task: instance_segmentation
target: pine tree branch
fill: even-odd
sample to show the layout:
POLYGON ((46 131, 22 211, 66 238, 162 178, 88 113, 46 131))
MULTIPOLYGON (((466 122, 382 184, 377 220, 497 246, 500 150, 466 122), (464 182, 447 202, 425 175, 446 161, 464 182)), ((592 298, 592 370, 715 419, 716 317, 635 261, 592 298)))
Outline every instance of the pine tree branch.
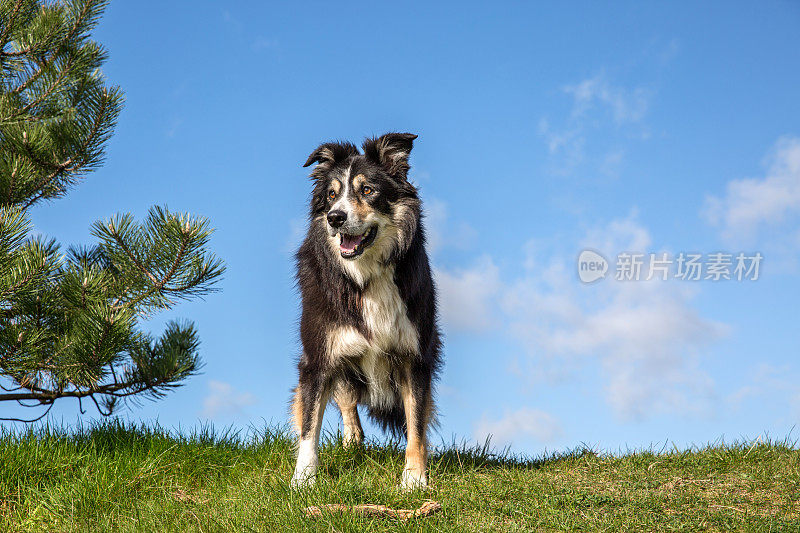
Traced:
MULTIPOLYGON (((87 164, 90 159, 86 158, 72 166, 73 158, 71 157, 66 160, 55 165, 55 170, 36 184, 33 190, 39 190, 40 192, 28 200, 22 207, 23 211, 27 209, 41 199, 47 194, 46 187, 57 178, 63 175, 77 172, 87 164)), ((102 104, 97 114, 91 130, 87 136, 78 153, 82 153, 86 151, 95 139, 106 116, 108 109, 108 91, 104 90, 102 104)), ((29 154, 32 152, 28 149, 29 154)), ((57 195, 58 191, 53 194, 57 195)))
MULTIPOLYGON (((97 400, 94 396, 90 396, 91 401, 92 400, 96 407, 99 413, 103 416, 111 416, 112 412, 111 408, 109 410, 104 412, 100 406, 97 400)), ((79 397, 79 403, 81 399, 79 397)))
POLYGON ((82 398, 97 395, 108 395, 122 398, 139 394, 149 390, 154 390, 162 386, 169 384, 173 381, 166 377, 144 382, 132 380, 116 383, 109 383, 89 389, 56 390, 38 389, 33 390, 28 386, 22 386, 29 392, 19 393, 6 393, 0 394, 0 401, 31 400, 47 403, 65 397, 82 398))
MULTIPOLYGON (((31 419, 23 419, 11 417, 0 418, 0 420, 5 421, 9 421, 27 423, 33 423, 38 421, 45 417, 49 413, 53 406, 55 402, 49 402, 48 408, 39 416, 35 418, 31 419)), ((40 403, 40 405, 45 405, 45 403, 40 403)))
POLYGON ((181 293, 193 287, 196 284, 193 280, 179 287, 167 287, 166 285, 175 274, 189 244, 189 238, 185 238, 181 243, 181 247, 169 272, 159 281, 155 281, 153 286, 135 298, 120 305, 120 299, 115 301, 116 308, 131 307, 135 306, 150 296, 155 294, 172 293, 181 293))
POLYGON ((61 255, 55 243, 29 237, 31 229, 25 210, 42 200, 63 195, 82 175, 103 161, 104 147, 113 130, 123 99, 117 88, 107 86, 97 71, 106 59, 104 50, 88 37, 107 0, 1 0, 3 13, 0 31, 0 86, 4 118, 0 117, 0 159, 7 174, 2 178, 3 218, 0 230, 0 379, 10 379, 12 389, 0 383, 0 401, 16 401, 25 406, 47 406, 44 417, 57 399, 75 397, 83 413, 82 398, 90 398, 102 415, 110 415, 119 399, 141 395, 159 398, 199 370, 197 333, 193 326, 171 323, 158 341, 137 330, 138 322, 151 310, 170 308, 177 300, 207 293, 224 271, 224 265, 205 249, 212 230, 203 219, 172 215, 165 209, 153 208, 148 222, 138 225, 126 214, 118 225, 97 223, 93 232, 101 240, 95 249, 61 255))
POLYGON ((191 282, 179 287, 168 287, 167 285, 177 273, 183 259, 191 243, 193 230, 187 221, 181 232, 181 241, 180 246, 170 267, 159 280, 130 249, 125 241, 117 231, 112 231, 111 235, 126 255, 142 273, 146 275, 153 285, 131 300, 123 301, 122 297, 116 298, 112 304, 112 308, 117 309, 128 307, 132 308, 154 294, 173 293, 180 293, 192 287, 195 283, 191 282))
MULTIPOLYGON (((28 77, 28 79, 14 89, 9 92, 16 95, 21 93, 29 87, 33 83, 44 73, 47 66, 49 66, 49 62, 45 61, 40 64, 38 69, 28 77)), ((13 115, 5 120, 12 118, 17 115, 13 115)))
MULTIPOLYGON (((153 284, 157 284, 158 281, 154 274, 149 271, 135 254, 128 246, 128 245, 115 229, 110 232, 115 241, 134 265, 138 268, 140 272, 148 277, 153 284)), ((116 298, 114 307, 120 302, 120 298, 116 298)))
MULTIPOLYGON (((49 88, 37 99, 30 102, 16 113, 6 119, 12 119, 18 116, 26 114, 29 110, 45 101, 61 84, 68 76, 72 74, 71 70, 75 63, 77 54, 70 57, 70 61, 60 69, 59 75, 49 88)), ((42 62, 38 70, 34 73, 22 84, 13 90, 11 94, 20 94, 41 76, 52 61, 56 56, 55 51, 49 60, 42 62)))
POLYGON ((4 57, 9 58, 19 57, 23 56, 27 54, 33 49, 30 45, 29 47, 22 50, 17 51, 13 52, 0 52, 0 57, 4 57))
POLYGON ((186 231, 182 233, 183 238, 182 239, 181 245, 170 269, 163 277, 156 288, 157 291, 161 291, 172 277, 174 276, 185 254, 192 236, 188 232, 188 221, 186 231))
MULTIPOLYGON (((47 176, 38 182, 33 189, 39 191, 36 195, 29 199, 22 207, 23 210, 27 210, 31 206, 40 200, 44 198, 47 192, 44 188, 61 175, 69 173, 71 170, 69 166, 72 162, 72 158, 68 158, 67 160, 56 165, 56 169, 47 176)), ((60 191, 61 187, 56 187, 55 191, 51 191, 53 196, 57 195, 60 191)))
POLYGON ((27 114, 29 110, 45 101, 55 90, 68 75, 71 74, 70 69, 73 63, 73 61, 60 70, 58 75, 47 90, 42 93, 39 97, 29 102, 15 113, 8 118, 13 118, 18 116, 27 114))
POLYGON ((17 0, 10 15, 5 27, 0 35, 0 51, 4 48, 8 41, 7 40, 13 26, 16 18, 21 7, 23 0, 17 0))
MULTIPOLYGON (((49 168, 54 169, 55 174, 71 164, 71 158, 69 158, 63 162, 59 163, 51 163, 43 160, 38 157, 31 148, 28 138, 27 132, 23 130, 22 137, 22 142, 25 149, 25 156, 36 165, 42 168, 49 168)), ((33 190, 38 190, 42 185, 38 185, 33 188, 33 190)), ((44 180, 40 180, 40 183, 47 184, 43 182, 48 178, 44 180)))
MULTIPOLYGON (((50 60, 59 53, 63 44, 67 42, 73 38, 76 32, 83 22, 90 9, 102 0, 87 0, 71 28, 65 37, 54 48, 54 52, 50 60)), ((14 58, 26 55, 34 49, 33 44, 24 49, 13 52, 6 52, 0 49, 0 58, 5 57, 14 58)), ((48 42, 57 33, 58 27, 46 37, 40 40, 43 42, 48 42)))
POLYGON ((24 49, 12 52, 0 51, 0 57, 10 58, 14 58, 19 57, 26 55, 32 51, 33 47, 32 45, 24 49))
MULTIPOLYGON (((36 272, 27 275, 21 280, 15 284, 3 289, 0 293, 0 301, 7 299, 10 292, 12 294, 17 292, 20 288, 28 283, 34 279, 36 272)), ((11 311, 10 309, 3 311, 11 311)))
POLYGON ((18 170, 18 165, 17 167, 16 163, 10 175, 10 179, 6 201, 6 205, 11 204, 17 174, 18 170))
POLYGON ((22 389, 24 388, 21 386, 11 387, 7 387, 0 383, 0 389, 1 389, 7 392, 15 392, 22 389))

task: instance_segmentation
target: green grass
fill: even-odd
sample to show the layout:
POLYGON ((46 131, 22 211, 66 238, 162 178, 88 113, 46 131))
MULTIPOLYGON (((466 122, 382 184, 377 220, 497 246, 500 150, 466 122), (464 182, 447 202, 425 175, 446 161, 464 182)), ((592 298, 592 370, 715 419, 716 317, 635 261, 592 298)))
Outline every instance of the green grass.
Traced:
POLYGON ((790 442, 759 442, 709 446, 691 450, 647 451, 605 456, 586 449, 536 458, 524 458, 455 446, 436 452, 430 459, 431 488, 424 492, 402 493, 396 487, 403 464, 402 446, 373 442, 360 449, 346 450, 335 436, 326 439, 321 452, 321 468, 317 487, 298 494, 287 487, 293 466, 292 441, 284 431, 265 432, 253 439, 202 431, 185 437, 161 430, 109 422, 73 432, 39 426, 28 430, 0 431, 0 531, 359 531, 405 530, 462 531, 729 531, 800 531, 800 451, 790 442), (328 503, 376 503, 398 508, 415 508, 428 498, 441 502, 444 511, 429 517, 405 522, 330 513, 314 520, 301 514, 304 506, 328 503))

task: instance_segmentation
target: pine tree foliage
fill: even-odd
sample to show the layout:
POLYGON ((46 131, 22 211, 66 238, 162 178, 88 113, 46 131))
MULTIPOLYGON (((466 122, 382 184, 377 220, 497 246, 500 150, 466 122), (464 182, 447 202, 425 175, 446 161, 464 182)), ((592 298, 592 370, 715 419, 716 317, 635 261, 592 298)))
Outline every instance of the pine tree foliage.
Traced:
POLYGON ((223 263, 207 250, 212 229, 207 220, 153 206, 142 224, 126 213, 94 224, 91 231, 98 244, 61 251, 56 241, 33 236, 28 209, 39 202, 61 197, 87 173, 100 165, 124 100, 120 89, 108 86, 99 69, 107 56, 102 47, 88 38, 107 4, 104 0, 0 0, 0 388, 0 401, 16 401, 27 406, 49 407, 59 398, 91 399, 102 414, 109 414, 124 398, 159 397, 199 370, 198 333, 190 322, 170 322, 159 339, 139 330, 138 322, 179 302, 211 293, 224 270, 223 263))

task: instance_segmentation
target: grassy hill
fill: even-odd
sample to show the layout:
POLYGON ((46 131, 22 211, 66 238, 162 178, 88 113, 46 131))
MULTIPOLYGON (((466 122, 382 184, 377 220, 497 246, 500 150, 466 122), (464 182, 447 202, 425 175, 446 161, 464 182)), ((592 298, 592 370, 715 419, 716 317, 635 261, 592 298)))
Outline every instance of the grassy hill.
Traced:
POLYGON ((724 531, 800 531, 800 453, 792 443, 759 442, 709 446, 701 449, 627 453, 620 456, 598 455, 586 449, 538 458, 524 458, 493 454, 486 450, 453 447, 437 452, 431 459, 432 487, 424 493, 405 494, 395 489, 403 464, 402 446, 372 443, 359 450, 346 450, 335 437, 324 442, 318 486, 304 493, 294 493, 287 487, 293 466, 292 441, 284 431, 267 432, 252 440, 204 431, 186 437, 155 429, 110 422, 73 432, 41 427, 24 431, 0 431, 0 531, 275 531, 312 530, 335 531, 429 530, 436 531, 539 531, 566 530, 591 531, 724 531), (301 510, 306 506, 328 503, 375 503, 397 508, 415 508, 428 498, 442 503, 441 513, 405 522, 382 518, 327 513, 319 518, 306 518, 301 510))

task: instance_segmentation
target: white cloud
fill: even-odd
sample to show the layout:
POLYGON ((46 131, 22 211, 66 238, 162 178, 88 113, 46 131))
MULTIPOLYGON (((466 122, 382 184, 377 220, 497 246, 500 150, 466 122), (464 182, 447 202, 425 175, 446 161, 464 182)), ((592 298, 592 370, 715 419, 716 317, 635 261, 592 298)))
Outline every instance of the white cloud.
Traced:
MULTIPOLYGON (((438 293, 439 312, 446 331, 484 331, 496 324, 493 315, 493 306, 501 286, 498 269, 488 256, 480 258, 471 268, 452 270, 434 267, 434 276, 438 293)), ((447 248, 468 249, 475 240, 477 233, 472 227, 465 223, 454 223, 448 219, 448 211, 446 202, 436 199, 426 201, 426 231, 428 252, 435 258, 438 253, 447 248)))
MULTIPOLYGON (((656 412, 698 413, 708 410, 714 393, 713 380, 700 369, 697 359, 701 349, 726 333, 727 328, 721 324, 703 319, 689 305, 686 296, 670 295, 666 291, 636 290, 619 292, 611 304, 588 315, 584 323, 573 333, 583 341, 573 345, 579 353, 599 355, 607 379, 606 388, 607 401, 619 416, 629 419, 642 419, 656 412)), ((641 283, 651 289, 659 282, 641 283)))
POLYGON ((584 161, 585 153, 585 145, 586 141, 583 132, 583 128, 579 125, 574 124, 566 129, 560 131, 553 128, 547 119, 543 118, 539 122, 538 129, 538 133, 544 140, 547 146, 549 154, 560 158, 559 174, 567 174, 584 161))
POLYGON ((751 370, 749 382, 738 389, 727 397, 730 406, 735 409, 740 408, 744 402, 754 402, 757 398, 761 406, 767 401, 790 406, 792 412, 791 416, 796 417, 800 416, 800 376, 796 370, 788 365, 777 366, 765 363, 760 363, 751 370))
MULTIPOLYGON (((580 284, 575 273, 577 254, 548 256, 542 243, 529 242, 526 246, 523 274, 511 280, 502 279, 498 268, 490 257, 483 257, 471 267, 463 270, 436 270, 441 315, 447 331, 465 330, 474 332, 497 328, 517 339, 528 354, 521 372, 535 380, 565 379, 576 371, 596 364, 608 404, 620 418, 630 420, 643 419, 659 413, 708 413, 716 402, 714 381, 702 370, 701 355, 708 345, 729 333, 726 325, 704 317, 691 305, 694 292, 690 286, 663 280, 622 282, 614 280, 613 264, 608 279, 591 286, 580 284)), ((638 221, 635 213, 590 231, 582 241, 583 246, 600 250, 610 261, 621 251, 646 253, 653 252, 651 235, 638 221)), ((642 271, 646 277, 648 264, 646 260, 642 271)))
MULTIPOLYGON (((505 288, 502 305, 511 333, 526 347, 532 368, 525 372, 540 379, 552 379, 569 375, 575 367, 594 361, 599 364, 608 403, 622 419, 641 419, 659 412, 703 412, 709 409, 714 392, 714 383, 700 368, 698 357, 704 347, 728 332, 725 325, 704 318, 691 307, 692 292, 662 280, 623 282, 608 279, 592 286, 581 285, 576 279, 573 260, 554 258, 538 269, 531 271, 505 288)), ((604 228, 591 232, 586 241, 609 257, 621 251, 649 252, 650 234, 632 217, 613 221, 604 228)))
POLYGON ((625 150, 619 149, 608 153, 601 159, 599 166, 599 170, 605 175, 612 178, 616 178, 619 177, 620 170, 625 156, 625 150))
POLYGON ((433 199, 425 203, 425 223, 427 242, 427 249, 430 254, 436 253, 443 246, 447 213, 447 207, 445 203, 439 200, 433 199))
POLYGON ((613 220, 606 225, 590 229, 580 243, 584 247, 593 247, 611 253, 626 251, 644 253, 650 251, 652 240, 648 230, 639 223, 637 210, 633 209, 627 217, 613 220))
POLYGON ((549 154, 556 164, 551 171, 563 175, 572 174, 583 162, 592 162, 591 167, 587 171, 613 177, 617 176, 624 163, 625 150, 621 143, 626 142, 631 138, 646 139, 649 135, 642 122, 650 107, 651 91, 643 87, 626 88, 612 84, 603 73, 563 87, 561 92, 572 98, 572 111, 563 124, 553 126, 547 118, 541 118, 538 124, 538 134, 546 143, 549 154), (601 133, 599 137, 590 137, 592 133, 601 133))
POLYGON ((586 79, 576 84, 568 85, 563 88, 564 92, 574 97, 573 116, 580 116, 598 105, 609 109, 612 113, 614 120, 617 124, 636 122, 642 120, 648 110, 650 93, 640 86, 630 90, 610 84, 603 74, 599 74, 595 77, 586 79))
POLYGON ((502 418, 492 420, 485 415, 477 423, 473 434, 476 439, 482 442, 491 436, 491 442, 496 445, 510 445, 513 441, 531 438, 542 443, 552 442, 563 434, 561 423, 550 414, 540 410, 524 408, 511 412, 506 412, 502 418))
MULTIPOLYGON (((736 179, 727 184, 725 194, 721 197, 709 196, 703 210, 703 215, 711 224, 720 227, 724 239, 730 242, 752 243, 758 236, 760 230, 767 226, 774 228, 783 223, 800 215, 800 138, 786 137, 779 139, 767 161, 767 170, 764 177, 736 179)), ((798 231, 796 226, 785 233, 798 231)))
POLYGON ((240 414, 244 412, 245 408, 255 404, 257 399, 254 395, 248 392, 239 392, 229 383, 213 380, 208 381, 209 393, 205 398, 203 402, 202 417, 215 418, 222 416, 228 416, 240 414))
POLYGON ((427 201, 425 205, 425 225, 427 241, 427 249, 431 256, 446 248, 460 249, 462 250, 470 248, 477 238, 477 232, 468 224, 464 222, 453 223, 448 216, 448 207, 446 203, 435 198, 427 201))
POLYGON ((493 313, 494 301, 499 293, 501 286, 498 268, 489 257, 484 256, 472 268, 451 271, 435 268, 434 273, 438 295, 440 315, 447 331, 461 330, 474 332, 487 330, 497 323, 493 313))

